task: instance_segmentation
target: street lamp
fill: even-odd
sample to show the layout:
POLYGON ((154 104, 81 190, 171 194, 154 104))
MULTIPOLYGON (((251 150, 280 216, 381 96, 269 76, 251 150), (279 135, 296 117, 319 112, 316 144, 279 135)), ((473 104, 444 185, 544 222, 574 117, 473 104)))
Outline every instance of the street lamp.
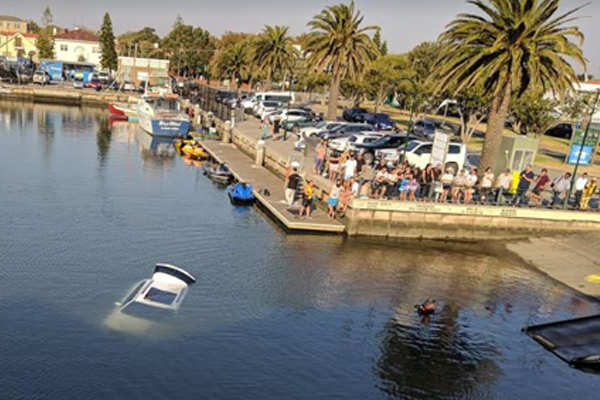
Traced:
POLYGON ((290 96, 288 97, 287 108, 286 121, 284 129, 283 141, 286 141, 287 139, 288 128, 289 124, 286 122, 290 120, 289 119, 290 103, 292 98, 293 92, 293 78, 294 80, 293 74, 291 74, 289 83, 290 91, 290 96))
MULTIPOLYGON (((566 209, 568 205, 570 199, 575 185, 577 173, 580 165, 583 149, 586 144, 593 117, 596 112, 597 104, 600 97, 600 90, 596 90, 596 95, 592 104, 591 112, 589 118, 584 134, 581 146, 574 169, 569 191, 564 203, 563 208, 566 209)), ((593 146, 593 152, 597 151, 596 150, 596 146, 593 146)))

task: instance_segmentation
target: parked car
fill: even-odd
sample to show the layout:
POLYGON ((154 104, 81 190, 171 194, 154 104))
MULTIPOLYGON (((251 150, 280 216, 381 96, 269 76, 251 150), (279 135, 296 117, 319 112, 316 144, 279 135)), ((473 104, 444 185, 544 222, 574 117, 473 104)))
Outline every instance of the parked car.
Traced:
POLYGON ((97 77, 103 85, 109 85, 112 81, 112 79, 109 73, 104 71, 102 71, 97 73, 97 77))
POLYGON ((281 122, 286 121, 294 121, 299 120, 303 118, 312 116, 312 112, 307 110, 299 109, 291 109, 289 110, 285 108, 280 110, 274 114, 269 117, 269 120, 272 124, 275 120, 275 118, 279 118, 281 122))
POLYGON ((432 140, 439 125, 439 123, 435 121, 426 119, 419 119, 413 124, 412 128, 412 132, 417 135, 421 136, 429 140, 432 140))
MULTIPOLYGON (((404 159, 413 165, 419 168, 423 168, 432 161, 433 142, 415 140, 408 143, 404 159)), ((462 169, 465 165, 467 152, 466 145, 459 143, 450 143, 448 147, 448 152, 446 155, 444 170, 449 167, 453 169, 455 173, 462 169)), ((404 152, 404 148, 398 148, 396 151, 382 150, 377 153, 377 156, 396 163, 402 156, 404 152)))
POLYGON ((265 101, 259 103, 256 108, 255 115, 262 120, 265 116, 265 114, 269 114, 268 113, 277 111, 282 105, 282 104, 276 101, 265 101))
POLYGON ((34 84, 38 84, 43 86, 49 84, 50 84, 51 79, 49 74, 45 71, 36 71, 33 75, 33 82, 34 84))
POLYGON ((300 129, 300 134, 304 134, 308 137, 317 136, 321 133, 325 131, 329 131, 335 128, 335 127, 347 124, 346 122, 340 121, 322 121, 315 125, 317 126, 312 126, 300 129))
POLYGON ((329 141, 330 140, 342 137, 349 136, 361 132, 372 131, 372 126, 365 124, 350 123, 348 124, 340 125, 328 131, 324 131, 319 134, 319 138, 329 141))
POLYGON ((395 151, 400 148, 406 143, 418 139, 412 135, 406 135, 404 132, 399 134, 390 134, 383 137, 376 141, 359 145, 355 145, 356 151, 362 154, 366 163, 371 164, 376 158, 376 152, 380 150, 391 149, 395 151))
POLYGON ((364 118, 364 122, 365 122, 371 125, 377 130, 388 131, 392 131, 396 129, 396 123, 391 119, 389 115, 381 113, 375 114, 367 114, 364 118))
POLYGON ((102 90, 103 86, 103 85, 99 78, 95 73, 90 80, 85 86, 88 88, 94 89, 94 90, 98 91, 102 90))
POLYGON ((546 135, 556 137, 568 139, 572 139, 571 138, 573 134, 573 124, 571 123, 560 123, 546 131, 546 135))
POLYGON ((368 113, 368 111, 362 108, 351 108, 349 109, 345 109, 342 116, 345 121, 350 122, 360 123, 365 121, 365 117, 368 113))
POLYGON ((318 119, 320 118, 315 118, 311 116, 306 116, 297 120, 291 121, 283 121, 281 125, 282 129, 292 132, 300 137, 300 133, 302 130, 315 127, 322 122, 318 119))
POLYGON ((123 81, 120 86, 122 91, 132 91, 130 92, 136 91, 136 87, 132 82, 128 81, 123 81))
POLYGON ((343 152, 347 150, 352 150, 357 145, 361 145, 367 143, 371 143, 378 140, 385 135, 380 132, 364 132, 348 136, 339 138, 331 140, 328 145, 330 149, 338 151, 343 152))

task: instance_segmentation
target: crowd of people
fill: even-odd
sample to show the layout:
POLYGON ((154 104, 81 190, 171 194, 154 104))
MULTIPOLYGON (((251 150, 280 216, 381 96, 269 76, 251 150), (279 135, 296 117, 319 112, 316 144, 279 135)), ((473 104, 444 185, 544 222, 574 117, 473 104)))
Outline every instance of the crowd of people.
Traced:
MULTIPOLYGON (((428 165, 424 168, 417 168, 406 162, 392 164, 382 159, 372 165, 367 165, 362 155, 351 152, 329 152, 326 141, 321 141, 316 145, 313 174, 325 177, 330 181, 329 196, 327 200, 329 218, 333 218, 337 215, 344 215, 352 198, 462 204, 500 205, 559 208, 568 207, 572 209, 589 210, 591 199, 598 193, 598 183, 596 178, 590 177, 585 172, 575 179, 573 189, 571 185, 573 181, 571 173, 566 173, 552 180, 546 168, 536 174, 530 164, 522 171, 506 170, 497 175, 489 168, 482 172, 475 168, 469 169, 465 168, 455 171, 450 167, 443 169, 441 165, 428 165)), ((300 218, 310 218, 316 198, 315 183, 309 180, 304 185, 302 191, 302 206, 300 210, 300 218)))

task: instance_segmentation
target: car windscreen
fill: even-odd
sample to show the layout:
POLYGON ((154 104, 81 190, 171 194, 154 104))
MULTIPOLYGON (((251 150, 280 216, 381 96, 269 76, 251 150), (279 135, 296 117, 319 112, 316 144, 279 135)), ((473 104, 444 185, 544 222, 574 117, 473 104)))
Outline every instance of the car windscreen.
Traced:
POLYGON ((268 102, 263 102, 263 107, 271 107, 269 108, 275 107, 275 108, 279 106, 279 103, 277 102, 270 102, 266 101, 268 102))
POLYGON ((421 143, 414 141, 410 142, 409 142, 406 149, 408 153, 412 151, 421 144, 421 143))

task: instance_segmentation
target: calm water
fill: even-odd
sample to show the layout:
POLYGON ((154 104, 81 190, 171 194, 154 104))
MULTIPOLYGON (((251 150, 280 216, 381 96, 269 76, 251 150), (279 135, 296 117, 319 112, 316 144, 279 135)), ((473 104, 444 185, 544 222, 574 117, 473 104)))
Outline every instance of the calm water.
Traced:
POLYGON ((236 209, 229 205, 225 193, 209 183, 194 165, 187 165, 166 146, 155 143, 133 127, 118 125, 108 131, 106 115, 96 110, 0 102, 0 399, 459 399, 598 399, 600 377, 571 369, 519 332, 524 325, 600 312, 599 308, 532 270, 488 256, 429 249, 419 244, 396 246, 325 237, 288 236, 256 209, 236 209), (168 325, 115 327, 114 305, 137 281, 150 276, 154 263, 163 261, 186 267, 199 278, 174 321, 168 325), (431 294, 440 300, 440 311, 427 323, 415 315, 413 305, 431 294))

